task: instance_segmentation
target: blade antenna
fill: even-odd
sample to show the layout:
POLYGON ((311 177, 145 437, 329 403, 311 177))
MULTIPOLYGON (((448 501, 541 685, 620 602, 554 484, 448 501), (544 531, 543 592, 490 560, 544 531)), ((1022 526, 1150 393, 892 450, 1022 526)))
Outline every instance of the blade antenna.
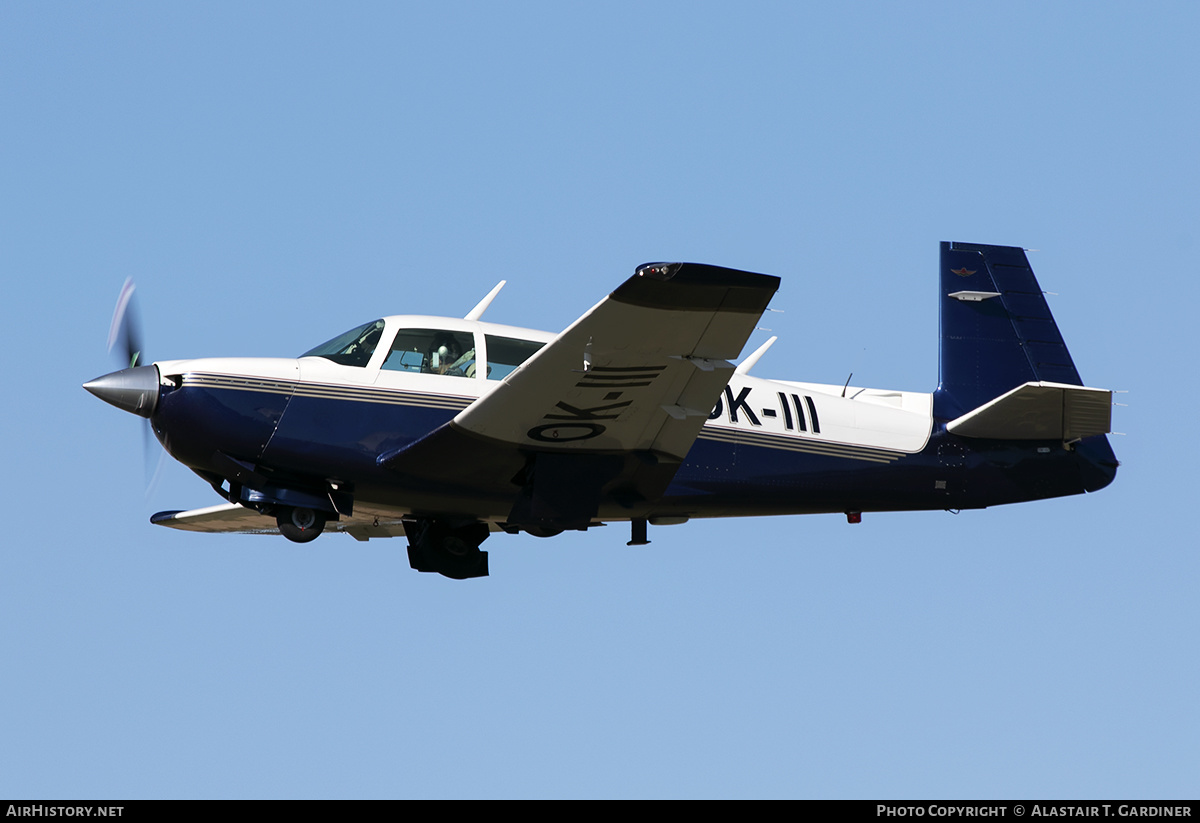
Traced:
POLYGON ((473 321, 479 320, 494 299, 507 282, 506 280, 501 280, 465 317, 466 320, 473 321))
POLYGON ((737 366, 735 370, 736 374, 743 375, 747 374, 750 370, 766 352, 777 340, 777 336, 772 336, 754 352, 737 366))

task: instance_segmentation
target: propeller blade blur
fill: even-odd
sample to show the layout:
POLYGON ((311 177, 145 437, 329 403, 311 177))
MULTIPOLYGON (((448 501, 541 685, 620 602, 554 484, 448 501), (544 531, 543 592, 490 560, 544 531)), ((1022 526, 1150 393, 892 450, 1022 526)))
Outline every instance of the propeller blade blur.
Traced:
POLYGON ((142 360, 142 338, 133 301, 135 286, 132 278, 127 278, 120 292, 111 322, 108 338, 108 350, 111 352, 115 346, 119 345, 126 366, 130 368, 137 366, 142 360))
POLYGON ((107 346, 110 353, 116 348, 123 365, 123 370, 102 376, 83 385, 86 390, 103 400, 121 409, 146 418, 142 435, 142 449, 146 480, 147 498, 154 487, 166 453, 162 450, 155 459, 154 439, 149 420, 155 409, 159 390, 159 375, 156 367, 142 364, 147 362, 143 354, 142 334, 136 311, 134 296, 136 287, 132 278, 127 278, 120 291, 110 325, 107 346))

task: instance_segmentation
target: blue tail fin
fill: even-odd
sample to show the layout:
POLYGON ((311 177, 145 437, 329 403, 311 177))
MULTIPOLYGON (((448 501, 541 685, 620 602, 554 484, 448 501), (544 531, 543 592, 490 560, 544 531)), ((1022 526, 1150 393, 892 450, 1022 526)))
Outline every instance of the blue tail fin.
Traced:
POLYGON ((940 262, 940 344, 939 385, 934 397, 934 417, 950 421, 1024 383, 1042 381, 1081 386, 1082 382, 1022 248, 942 242, 940 262))

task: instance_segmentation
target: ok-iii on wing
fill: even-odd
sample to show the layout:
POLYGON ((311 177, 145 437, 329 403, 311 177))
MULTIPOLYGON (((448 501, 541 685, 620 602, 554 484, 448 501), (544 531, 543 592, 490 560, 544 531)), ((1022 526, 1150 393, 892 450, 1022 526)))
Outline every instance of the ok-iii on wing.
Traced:
POLYGON ((663 493, 703 426, 735 368, 728 361, 738 356, 779 285, 778 277, 707 265, 684 263, 651 263, 639 267, 634 275, 503 381, 495 390, 422 439, 379 458, 381 466, 446 487, 464 485, 464 466, 473 467, 465 483, 471 495, 515 498, 502 525, 505 529, 545 534, 586 527, 597 518, 637 519, 663 493))

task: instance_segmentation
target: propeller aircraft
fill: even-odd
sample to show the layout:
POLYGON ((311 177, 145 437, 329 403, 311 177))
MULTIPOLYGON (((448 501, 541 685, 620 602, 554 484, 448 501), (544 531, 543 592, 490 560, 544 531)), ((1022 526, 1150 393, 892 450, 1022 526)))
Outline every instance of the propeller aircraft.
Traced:
POLYGON ((774 338, 737 366, 733 365, 781 282, 773 276, 693 263, 648 263, 558 335, 481 321, 503 281, 462 319, 395 315, 367 322, 292 359, 226 358, 141 362, 141 343, 127 311, 131 286, 122 291, 109 340, 124 339, 129 366, 83 385, 106 402, 146 419, 165 450, 207 482, 225 503, 207 508, 153 514, 153 524, 198 532, 278 534, 302 544, 332 530, 362 540, 405 535, 412 568, 461 579, 488 575, 488 553, 480 548, 493 531, 547 537, 615 522, 630 522, 630 545, 646 544, 649 525, 671 525, 697 518, 838 513, 857 523, 864 512, 968 509, 1097 491, 1113 481, 1118 463, 1109 444, 1112 392, 1084 386, 1022 248, 942 242, 940 260, 940 374, 936 391, 923 393, 754 378, 747 373, 774 338))

